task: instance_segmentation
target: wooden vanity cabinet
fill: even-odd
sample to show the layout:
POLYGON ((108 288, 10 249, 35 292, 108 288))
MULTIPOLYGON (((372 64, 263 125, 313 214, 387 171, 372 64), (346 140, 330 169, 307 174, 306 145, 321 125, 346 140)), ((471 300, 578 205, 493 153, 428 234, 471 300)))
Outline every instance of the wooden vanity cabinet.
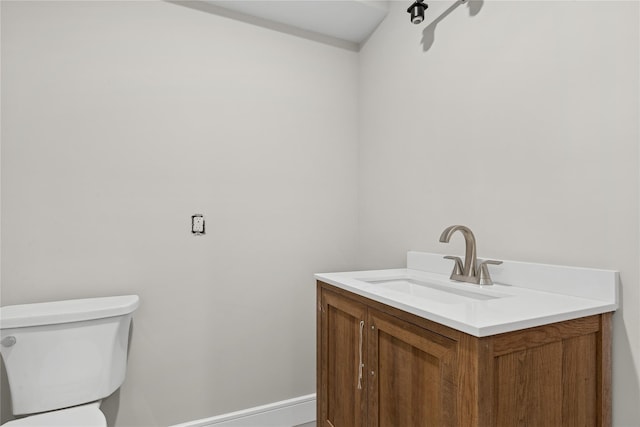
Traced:
POLYGON ((348 427, 481 426, 609 426, 611 422, 610 363, 611 312, 482 338, 478 338, 318 281, 317 356, 317 426, 348 427))

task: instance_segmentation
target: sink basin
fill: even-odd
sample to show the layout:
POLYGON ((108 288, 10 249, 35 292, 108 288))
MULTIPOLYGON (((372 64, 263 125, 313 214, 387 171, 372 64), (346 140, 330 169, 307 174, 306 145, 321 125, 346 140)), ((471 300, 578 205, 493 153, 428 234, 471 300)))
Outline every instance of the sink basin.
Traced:
POLYGON ((419 280, 412 278, 389 278, 385 279, 360 279, 367 283, 373 284, 382 288, 416 297, 423 298, 447 304, 454 304, 463 302, 465 300, 489 300, 507 297, 508 295, 486 290, 479 291, 463 289, 445 284, 438 284, 419 280))

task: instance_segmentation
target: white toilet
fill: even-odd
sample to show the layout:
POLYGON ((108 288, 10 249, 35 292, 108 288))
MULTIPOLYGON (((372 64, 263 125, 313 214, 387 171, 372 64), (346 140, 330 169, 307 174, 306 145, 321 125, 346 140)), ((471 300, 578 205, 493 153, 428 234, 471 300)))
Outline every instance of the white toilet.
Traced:
POLYGON ((4 361, 10 389, 14 416, 30 415, 2 424, 7 427, 30 426, 97 426, 106 427, 106 418, 99 408, 100 399, 107 397, 120 387, 125 378, 129 332, 132 315, 139 304, 139 297, 135 295, 72 300, 44 303, 0 307, 0 352, 4 361))

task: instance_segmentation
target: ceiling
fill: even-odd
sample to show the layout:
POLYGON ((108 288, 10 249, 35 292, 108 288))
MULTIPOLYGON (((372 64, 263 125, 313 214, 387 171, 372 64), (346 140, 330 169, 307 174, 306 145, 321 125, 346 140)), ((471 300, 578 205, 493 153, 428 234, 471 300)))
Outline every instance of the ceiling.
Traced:
POLYGON ((388 11, 388 1, 364 0, 206 0, 206 2, 228 10, 308 31, 359 45, 369 37, 384 18, 388 11))

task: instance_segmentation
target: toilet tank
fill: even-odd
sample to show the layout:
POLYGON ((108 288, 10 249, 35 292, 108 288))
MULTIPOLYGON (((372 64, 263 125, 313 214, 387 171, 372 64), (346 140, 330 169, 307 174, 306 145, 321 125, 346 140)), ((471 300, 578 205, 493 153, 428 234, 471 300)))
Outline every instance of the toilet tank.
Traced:
POLYGON ((0 350, 7 373, 14 415, 30 414, 68 407, 101 399, 110 395, 123 383, 125 377, 129 332, 132 315, 139 304, 139 297, 136 295, 83 299, 0 307, 0 350))

